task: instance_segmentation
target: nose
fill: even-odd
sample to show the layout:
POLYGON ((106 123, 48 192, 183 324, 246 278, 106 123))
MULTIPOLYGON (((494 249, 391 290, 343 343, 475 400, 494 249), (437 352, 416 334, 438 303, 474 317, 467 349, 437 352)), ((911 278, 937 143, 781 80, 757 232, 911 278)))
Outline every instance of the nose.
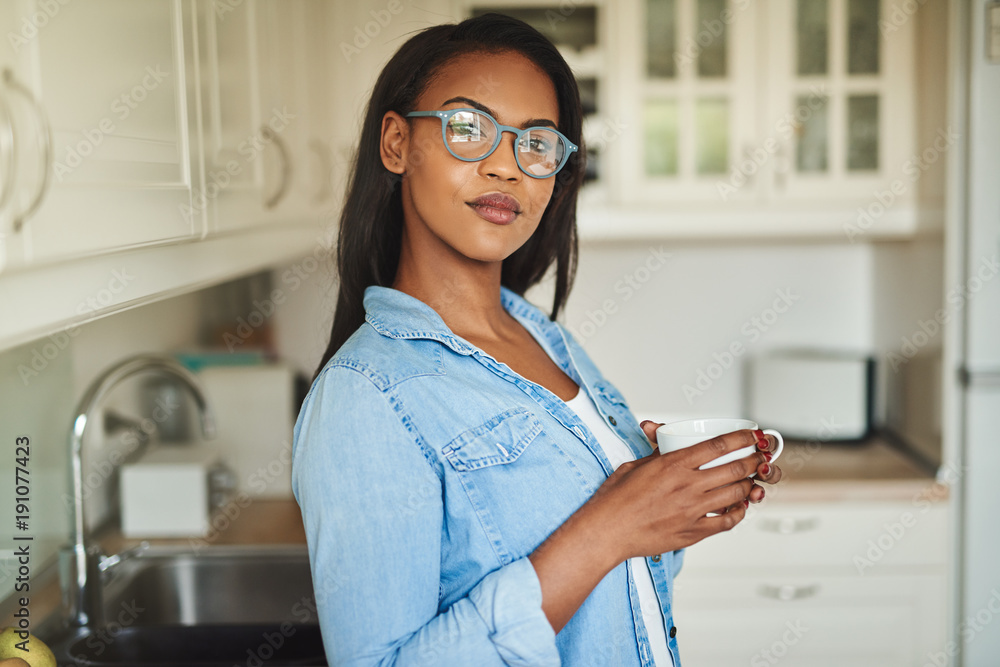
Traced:
POLYGON ((500 142, 494 151, 480 162, 480 171, 488 176, 494 176, 508 180, 518 180, 522 179, 522 173, 516 161, 515 153, 517 136, 509 130, 504 130, 501 134, 500 142))

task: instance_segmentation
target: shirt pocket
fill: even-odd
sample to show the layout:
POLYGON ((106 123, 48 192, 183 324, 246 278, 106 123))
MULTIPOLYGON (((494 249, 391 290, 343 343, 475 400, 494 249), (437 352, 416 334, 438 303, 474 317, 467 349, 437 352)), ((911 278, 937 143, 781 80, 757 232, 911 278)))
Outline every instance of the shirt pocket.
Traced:
POLYGON ((501 413, 484 423, 459 435, 442 449, 442 454, 454 469, 459 472, 468 472, 487 467, 512 463, 518 459, 528 446, 542 432, 542 426, 536 417, 523 408, 514 408, 501 413))
POLYGON ((446 532, 450 539, 461 537, 463 544, 459 548, 481 554, 480 548, 491 551, 503 566, 529 553, 589 497, 588 481, 564 449, 566 443, 572 444, 577 440, 570 434, 548 433, 537 415, 526 407, 516 407, 499 413, 477 426, 461 433, 441 449, 445 464, 446 532))

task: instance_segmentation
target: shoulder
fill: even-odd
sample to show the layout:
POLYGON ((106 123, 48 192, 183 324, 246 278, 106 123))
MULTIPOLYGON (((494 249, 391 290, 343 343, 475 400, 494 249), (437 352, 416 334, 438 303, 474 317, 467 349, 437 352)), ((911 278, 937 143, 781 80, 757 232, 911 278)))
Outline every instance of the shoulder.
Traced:
POLYGON ((317 381, 329 374, 337 378, 344 376, 344 371, 352 371, 364 377, 379 390, 386 391, 410 378, 426 375, 441 375, 445 373, 442 346, 437 341, 420 339, 402 339, 383 336, 366 322, 356 330, 326 364, 317 377, 317 381))

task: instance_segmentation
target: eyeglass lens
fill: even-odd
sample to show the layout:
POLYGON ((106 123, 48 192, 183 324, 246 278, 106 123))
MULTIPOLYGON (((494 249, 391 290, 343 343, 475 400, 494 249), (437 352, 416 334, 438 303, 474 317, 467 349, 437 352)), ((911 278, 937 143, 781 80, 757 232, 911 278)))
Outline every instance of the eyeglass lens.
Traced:
MULTIPOLYGON (((449 118, 446 128, 446 140, 451 151, 460 157, 471 160, 479 159, 485 156, 493 145, 499 128, 489 116, 478 112, 466 111, 459 111, 449 118)), ((549 130, 536 128, 522 135, 516 146, 516 158, 522 169, 536 176, 544 176, 553 173, 559 166, 566 149, 559 135, 549 130)))

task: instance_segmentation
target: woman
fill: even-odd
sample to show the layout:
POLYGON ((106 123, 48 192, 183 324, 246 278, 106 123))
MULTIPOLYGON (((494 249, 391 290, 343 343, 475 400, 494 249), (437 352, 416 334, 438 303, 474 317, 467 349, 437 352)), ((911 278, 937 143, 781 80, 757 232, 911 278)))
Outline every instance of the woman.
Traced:
POLYGON ((331 665, 680 665, 670 592, 686 546, 735 525, 764 493, 747 476, 774 483, 782 474, 763 451, 733 464, 702 471, 697 466, 746 445, 774 446, 761 432, 740 431, 662 457, 655 453, 655 422, 637 423, 622 395, 604 377, 565 328, 555 322, 570 290, 576 256, 575 207, 583 175, 580 101, 572 73, 551 42, 519 20, 493 14, 425 30, 407 41, 384 68, 372 92, 342 218, 338 250, 340 285, 331 340, 294 428, 293 488, 303 511, 322 633, 331 665), (551 317, 521 298, 525 290, 540 281, 554 263, 556 289, 551 317))

